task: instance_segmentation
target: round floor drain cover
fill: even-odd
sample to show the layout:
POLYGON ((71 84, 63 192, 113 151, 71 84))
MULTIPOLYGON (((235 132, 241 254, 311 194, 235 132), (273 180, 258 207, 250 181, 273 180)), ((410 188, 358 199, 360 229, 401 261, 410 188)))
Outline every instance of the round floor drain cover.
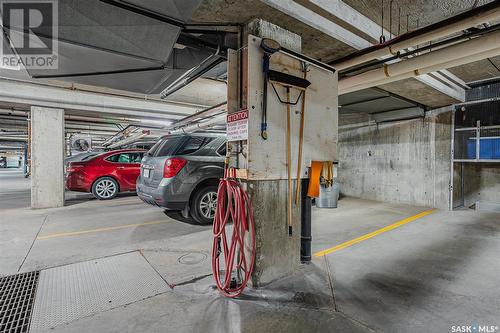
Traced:
POLYGON ((182 256, 178 259, 179 263, 188 265, 192 265, 197 264, 203 261, 207 258, 207 255, 203 253, 190 253, 182 256))

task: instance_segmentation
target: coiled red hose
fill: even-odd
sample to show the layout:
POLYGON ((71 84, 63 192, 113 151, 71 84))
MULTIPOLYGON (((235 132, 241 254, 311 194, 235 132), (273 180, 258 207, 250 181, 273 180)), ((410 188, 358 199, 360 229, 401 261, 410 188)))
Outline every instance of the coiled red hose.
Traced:
POLYGON ((224 295, 232 298, 237 297, 242 293, 248 282, 251 276, 255 260, 255 227, 251 204, 248 195, 236 178, 235 170, 226 168, 224 178, 220 180, 217 196, 217 204, 213 228, 212 270, 219 291, 224 295), (232 231, 225 226, 232 222, 232 231), (223 266, 221 261, 223 257, 223 266))

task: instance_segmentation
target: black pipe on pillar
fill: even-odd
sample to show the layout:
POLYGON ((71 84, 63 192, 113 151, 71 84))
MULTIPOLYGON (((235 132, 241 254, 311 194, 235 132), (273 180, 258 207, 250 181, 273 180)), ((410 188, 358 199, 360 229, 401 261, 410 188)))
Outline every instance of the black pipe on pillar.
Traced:
POLYGON ((312 199, 307 196, 309 181, 309 179, 302 179, 301 190, 301 194, 302 198, 301 203, 301 263, 307 263, 311 261, 311 246, 312 242, 311 229, 311 215, 312 199))

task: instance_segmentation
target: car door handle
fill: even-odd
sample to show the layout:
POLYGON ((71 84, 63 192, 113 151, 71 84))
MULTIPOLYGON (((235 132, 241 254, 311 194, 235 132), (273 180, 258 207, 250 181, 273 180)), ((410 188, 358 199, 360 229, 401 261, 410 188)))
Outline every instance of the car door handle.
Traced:
POLYGON ((118 167, 116 168, 121 170, 126 168, 122 166, 118 166, 120 167, 118 167))

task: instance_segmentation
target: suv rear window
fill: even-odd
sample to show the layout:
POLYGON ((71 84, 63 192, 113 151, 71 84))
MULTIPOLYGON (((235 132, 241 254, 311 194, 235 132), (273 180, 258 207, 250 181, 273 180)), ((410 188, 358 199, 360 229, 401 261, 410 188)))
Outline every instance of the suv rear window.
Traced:
POLYGON ((164 138, 155 150, 154 147, 150 150, 150 154, 156 157, 167 156, 171 156, 184 155, 191 154, 199 150, 214 139, 210 137, 191 136, 189 137, 174 137, 164 138))
POLYGON ((174 155, 178 148, 180 144, 184 141, 185 137, 170 137, 162 139, 155 151, 151 152, 155 156, 170 156, 174 155))
POLYGON ((184 155, 191 154, 199 150, 211 141, 213 140, 213 138, 207 137, 190 137, 189 139, 185 141, 181 148, 176 152, 176 155, 184 155))
POLYGON ((159 146, 161 146, 163 142, 163 139, 159 139, 149 150, 146 154, 148 156, 154 156, 156 151, 158 150, 159 146))

